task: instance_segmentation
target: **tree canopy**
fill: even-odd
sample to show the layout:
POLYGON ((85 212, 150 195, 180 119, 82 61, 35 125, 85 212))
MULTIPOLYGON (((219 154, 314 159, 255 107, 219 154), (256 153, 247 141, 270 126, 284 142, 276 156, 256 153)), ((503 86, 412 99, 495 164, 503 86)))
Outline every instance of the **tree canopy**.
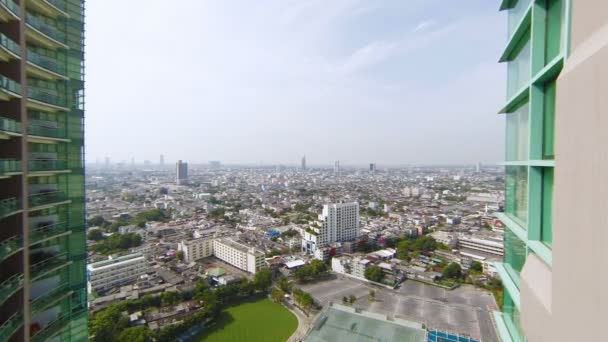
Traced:
POLYGON ((375 265, 372 265, 365 270, 364 275, 366 279, 376 282, 380 282, 384 279, 384 274, 382 270, 379 266, 375 265))

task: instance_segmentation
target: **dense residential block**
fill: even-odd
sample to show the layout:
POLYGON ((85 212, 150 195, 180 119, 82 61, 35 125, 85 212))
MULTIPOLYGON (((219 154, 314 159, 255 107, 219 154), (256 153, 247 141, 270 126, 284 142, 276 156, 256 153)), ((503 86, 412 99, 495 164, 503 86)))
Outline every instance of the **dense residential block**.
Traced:
POLYGON ((0 5, 0 341, 87 341, 86 251, 85 220, 84 167, 84 0, 1 0, 0 5))

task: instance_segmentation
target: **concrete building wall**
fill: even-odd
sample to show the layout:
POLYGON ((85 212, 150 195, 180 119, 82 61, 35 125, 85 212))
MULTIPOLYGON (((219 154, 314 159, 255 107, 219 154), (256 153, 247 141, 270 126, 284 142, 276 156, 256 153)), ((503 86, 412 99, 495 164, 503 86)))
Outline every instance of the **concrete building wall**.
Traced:
POLYGON ((589 341, 602 339, 608 317, 608 296, 606 290, 608 275, 604 270, 608 267, 608 216, 605 211, 608 206, 608 2, 603 0, 589 1, 573 0, 571 14, 571 51, 557 84, 556 141, 556 161, 553 228, 552 319, 550 328, 543 326, 539 319, 538 326, 529 326, 531 335, 538 336, 532 329, 542 329, 545 333, 554 332, 552 339, 538 339, 556 341, 589 341))

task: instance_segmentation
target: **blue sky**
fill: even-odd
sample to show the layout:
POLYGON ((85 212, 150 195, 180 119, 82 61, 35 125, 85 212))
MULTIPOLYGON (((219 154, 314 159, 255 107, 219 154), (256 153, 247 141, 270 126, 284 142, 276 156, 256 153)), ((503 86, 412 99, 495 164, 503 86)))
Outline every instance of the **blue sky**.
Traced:
POLYGON ((496 62, 505 43, 505 15, 498 12, 498 1, 478 0, 447 1, 443 0, 372 1, 342 0, 211 1, 106 0, 87 3, 87 162, 109 156, 114 161, 136 159, 157 161, 161 152, 167 161, 182 159, 194 162, 220 160, 226 163, 275 164, 297 164, 304 153, 310 164, 328 164, 337 159, 344 165, 374 162, 383 165, 495 162, 502 159, 504 118, 495 114, 505 100, 505 68, 496 62))

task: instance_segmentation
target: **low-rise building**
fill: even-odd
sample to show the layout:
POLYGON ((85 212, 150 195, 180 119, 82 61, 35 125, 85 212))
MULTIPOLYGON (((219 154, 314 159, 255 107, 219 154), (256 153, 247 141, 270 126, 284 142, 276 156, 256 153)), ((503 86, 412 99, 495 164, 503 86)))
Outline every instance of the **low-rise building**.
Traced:
POLYGON ((203 258, 211 256, 214 254, 214 243, 215 239, 211 238, 200 238, 196 239, 187 241, 181 241, 178 245, 178 250, 183 251, 183 262, 191 262, 203 258))
POLYGON ((145 257, 139 253, 135 253, 118 257, 114 257, 110 256, 107 260, 97 262, 87 265, 88 283, 88 292, 91 293, 94 291, 106 291, 115 287, 130 283, 136 281, 138 277, 145 273, 147 268, 145 257))
POLYGON ((213 253, 217 258, 226 262, 240 269, 254 274, 265 265, 264 253, 239 243, 229 238, 223 238, 214 240, 213 248, 214 252, 213 253))

